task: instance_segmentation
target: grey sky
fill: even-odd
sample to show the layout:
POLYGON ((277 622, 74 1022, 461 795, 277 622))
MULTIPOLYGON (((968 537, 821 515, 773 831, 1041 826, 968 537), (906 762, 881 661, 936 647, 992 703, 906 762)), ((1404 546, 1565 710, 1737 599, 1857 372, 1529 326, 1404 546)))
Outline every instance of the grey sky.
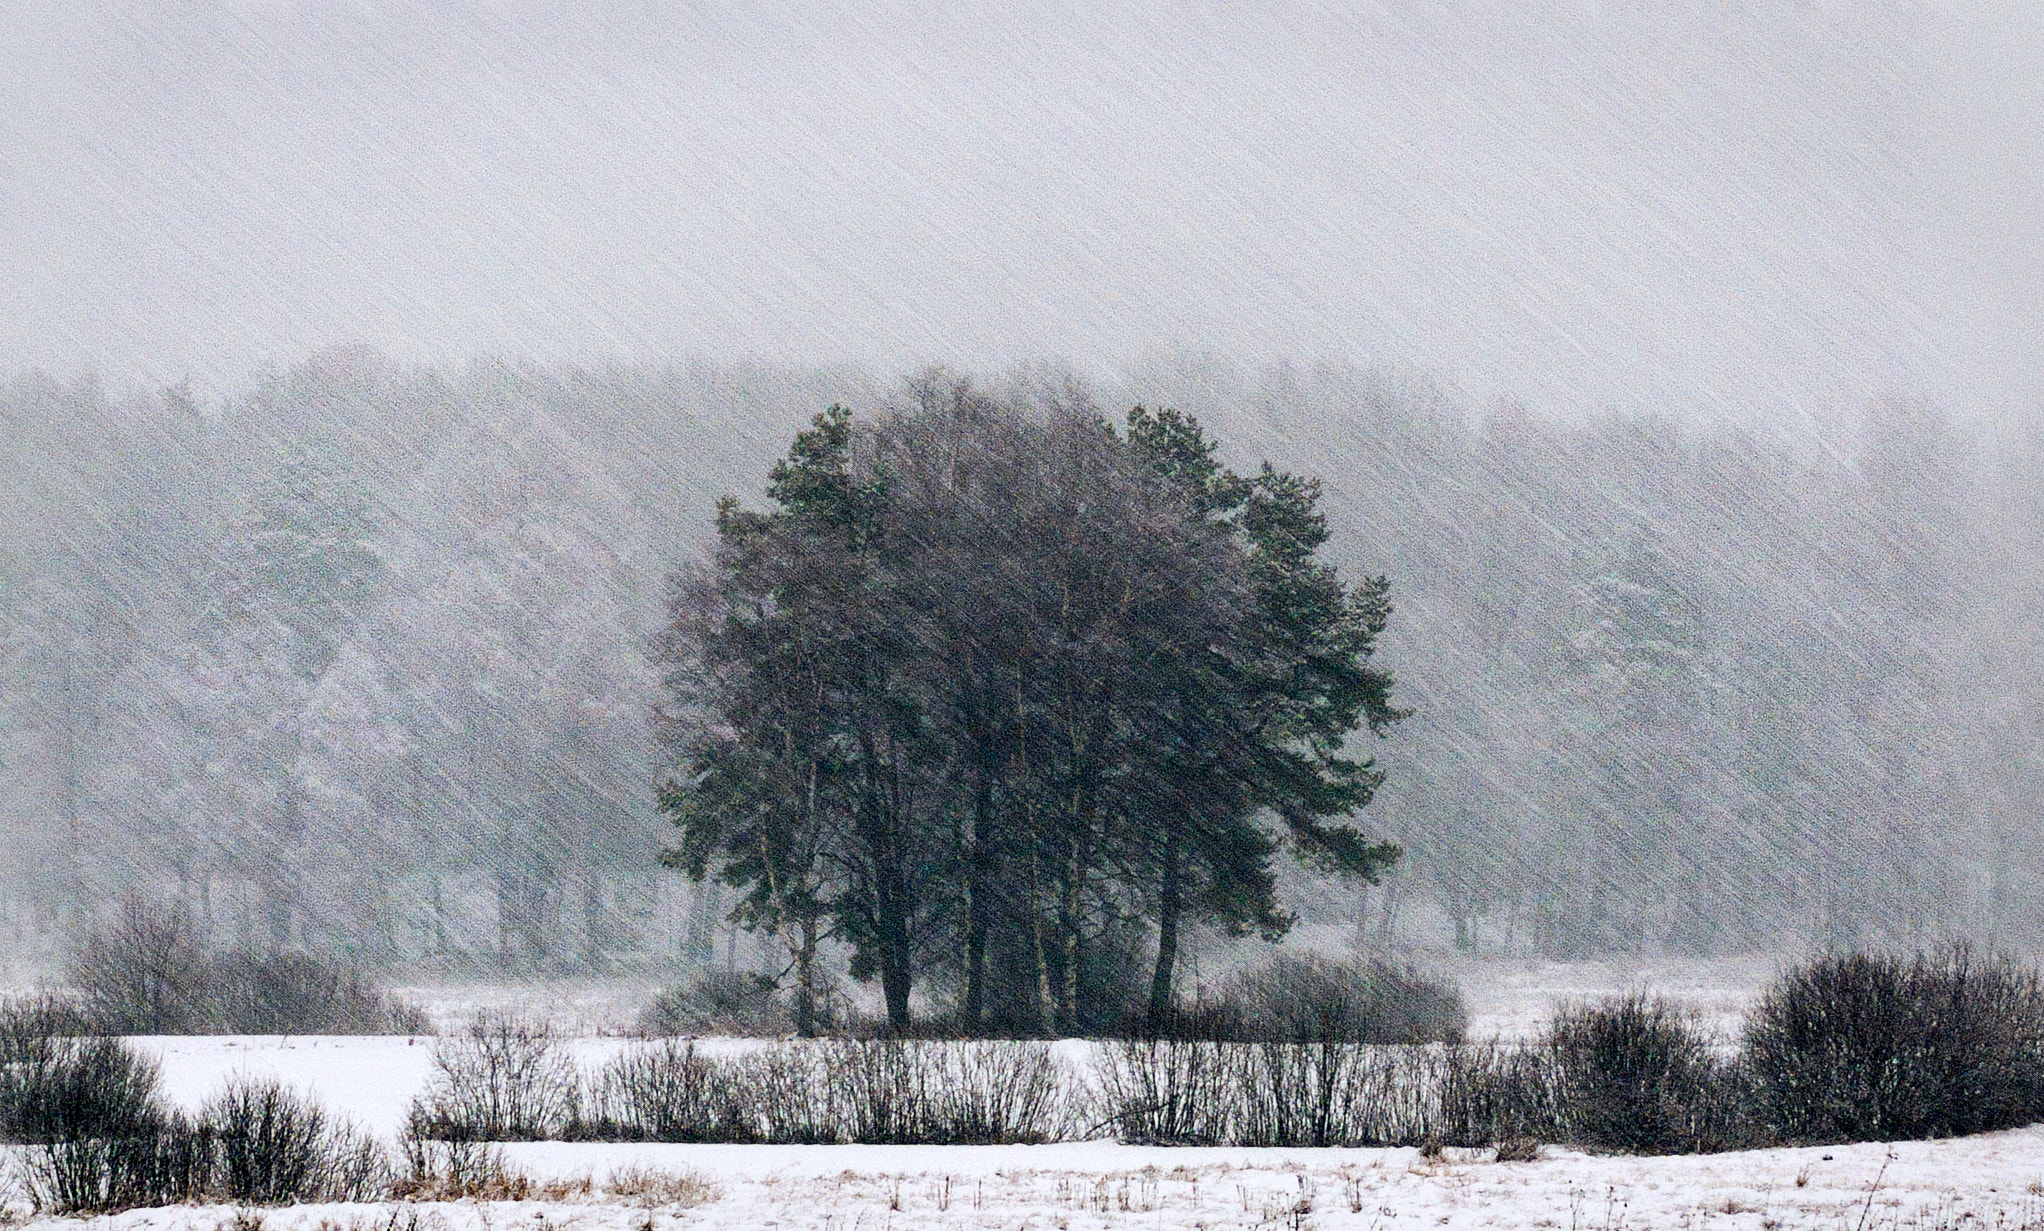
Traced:
POLYGON ((362 3, 10 4, 0 15, 0 365, 235 388, 254 364, 360 340, 403 360, 714 357, 866 365, 885 373, 934 360, 979 367, 1050 356, 1108 373, 1152 350, 1215 348, 1246 360, 1336 357, 1435 369, 1479 400, 1506 393, 1555 411, 1612 405, 1714 415, 1828 418, 1886 392, 1927 392, 1959 413, 2000 416, 2036 402, 2044 308, 2044 40, 2037 6, 1549 4, 939 6, 362 3))

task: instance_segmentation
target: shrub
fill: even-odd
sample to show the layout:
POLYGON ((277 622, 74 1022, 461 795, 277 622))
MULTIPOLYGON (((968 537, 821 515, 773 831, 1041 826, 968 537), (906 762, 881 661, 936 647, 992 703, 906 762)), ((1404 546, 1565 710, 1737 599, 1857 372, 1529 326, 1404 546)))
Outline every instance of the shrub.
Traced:
POLYGON ((982 1144, 1042 1142, 1065 1134, 1070 1073, 1047 1044, 1010 1041, 956 1042, 841 1041, 824 1047, 824 1087, 843 1109, 842 1136, 854 1142, 882 1144, 982 1144))
POLYGON ((214 1027, 208 1000, 210 968, 189 914, 178 907, 158 906, 132 895, 124 899, 111 923, 85 941, 69 963, 69 979, 80 995, 82 1011, 98 1030, 120 1035, 208 1033, 214 1027))
POLYGON ((1983 1132, 2030 1123, 2044 1116, 2044 990, 2035 974, 1957 947, 1908 959, 1859 953, 1827 956, 1786 972, 1775 982, 1749 1016, 1742 1051, 1766 1125, 1788 1141, 1833 1141, 1916 1139, 1983 1132))
POLYGON ((407 1201, 524 1200, 533 1187, 529 1178, 509 1168, 501 1150, 478 1140, 422 1138, 408 1131, 399 1139, 407 1174, 390 1186, 390 1195, 407 1201))
MULTIPOLYGON (((791 1034, 796 1026, 792 998, 779 991, 773 981, 755 973, 715 970, 699 974, 687 988, 663 990, 639 1017, 638 1033, 650 1037, 719 1034, 746 1037, 773 1037, 791 1034)), ((817 1029, 824 1030, 833 1024, 835 998, 827 995, 819 998, 817 1029)))
POLYGON ((1688 1152, 1721 1147, 1740 1138, 1735 1086, 1695 1023, 1662 998, 1634 993, 1596 1003, 1563 1006, 1551 1018, 1541 1045, 1552 1068, 1559 1132, 1568 1140, 1584 1145, 1646 1153, 1688 1152))
POLYGON ((188 913, 175 906, 157 906, 134 896, 124 900, 114 920, 83 943, 70 961, 69 975, 81 998, 76 1013, 98 1034, 348 1034, 425 1033, 427 1025, 424 1014, 368 985, 360 974, 308 955, 237 952, 209 958, 188 913))
POLYGON ((1525 1139, 1553 1139, 1560 1136, 1553 1066, 1544 1050, 1490 1042, 1443 1048, 1433 1085, 1438 1091, 1438 1119, 1433 1131, 1445 1144, 1467 1147, 1525 1139))
POLYGON ((338 968, 307 955, 234 952, 213 961, 209 980, 223 1031, 238 1034, 316 1034, 345 1035, 426 1033, 425 1014, 367 984, 358 972, 338 968))
POLYGON ((45 1144, 93 1138, 123 1138, 151 1132, 162 1118, 157 1101, 158 1067, 116 1038, 62 1038, 26 1035, 0 1037, 0 1140, 31 1144, 45 1144))
POLYGON ((24 996, 0 998, 0 1063, 6 1063, 7 1049, 19 1040, 82 1037, 98 1033, 74 1000, 45 992, 24 996))
POLYGON ((618 1167, 603 1182, 603 1191, 612 1198, 649 1208, 663 1206, 690 1208, 714 1199, 720 1190, 708 1180, 694 1171, 675 1171, 637 1163, 618 1167))
POLYGON ((386 1186, 388 1168, 379 1146, 350 1125, 332 1119, 316 1103, 276 1082, 235 1080, 203 1109, 200 1122, 218 1149, 218 1194, 239 1202, 274 1204, 314 1200, 369 1201, 386 1186))
POLYGON ((665 1039, 623 1051, 606 1065, 596 1082, 597 1124, 590 1127, 595 1132, 632 1139, 680 1143, 756 1141, 760 1131, 730 1064, 718 1064, 698 1055, 692 1042, 665 1039))
POLYGON ((427 1090, 415 1100, 408 1116, 408 1132, 417 1139, 507 1141, 547 1139, 561 1134, 580 1114, 578 1073, 548 1025, 494 1012, 477 1013, 462 1034, 437 1040, 432 1057, 433 1076, 427 1090))
POLYGON ((38 1210, 62 1213, 108 1212, 141 1206, 160 1206, 198 1199, 208 1192, 212 1161, 211 1141, 205 1129, 182 1115, 166 1113, 118 1135, 76 1136, 30 1145, 21 1154, 21 1168, 31 1200, 38 1210))
POLYGON ((23 1144, 19 1159, 30 1197, 38 1209, 60 1212, 89 1212, 182 1201, 205 1191, 210 1172, 211 1152, 206 1133, 187 1119, 164 1110, 157 1099, 158 1068, 118 1039, 63 1037, 15 1033, 4 1036, 4 1063, 0 1063, 0 1137, 23 1144))
POLYGON ((1334 961, 1317 956, 1280 953, 1262 966, 1230 978, 1213 999, 1176 1014, 1160 1032, 1166 1037, 1222 1042, 1338 1043, 1370 1044, 1460 1042, 1466 1029, 1467 1013, 1460 991, 1413 970, 1374 960, 1364 963, 1334 961))
POLYGON ((1117 1128, 1117 1134, 1124 1142, 1165 1145, 1230 1145, 1232 1091, 1226 1055, 1222 1044, 1153 1039, 1102 1044, 1096 1060, 1103 1112, 1117 1128))

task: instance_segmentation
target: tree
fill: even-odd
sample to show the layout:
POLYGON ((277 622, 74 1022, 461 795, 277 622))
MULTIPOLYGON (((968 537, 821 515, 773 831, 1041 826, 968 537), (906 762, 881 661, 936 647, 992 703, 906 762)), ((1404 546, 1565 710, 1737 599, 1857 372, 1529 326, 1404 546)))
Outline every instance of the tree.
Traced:
POLYGON ((1041 1031, 1079 1031, 1132 989, 1110 987, 1131 926, 1152 919, 1161 932, 1151 1003, 1169 1002, 1179 925, 1187 913, 1275 936, 1289 924, 1276 902, 1271 860, 1282 842, 1319 869, 1372 878, 1397 855, 1343 820, 1367 802, 1382 774, 1342 751, 1349 732, 1391 724, 1390 677, 1366 662, 1389 611, 1381 578, 1350 589, 1313 555, 1327 537, 1314 484, 1270 469, 1250 481, 1222 472, 1195 420, 1139 411, 1120 435, 1078 394, 1065 390, 1032 416, 956 382, 916 385, 916 405, 861 429, 840 406, 819 415, 768 477, 773 513, 720 504, 715 557, 676 582, 667 654, 675 767, 661 798, 680 834, 669 863, 741 888, 740 919, 787 940, 804 1020, 817 939, 833 935, 852 946, 854 976, 880 978, 892 1027, 905 1031, 916 968, 932 964, 961 978, 965 1028, 982 1029, 999 969, 1008 1021, 1041 1031))
POLYGON ((1339 820, 1366 805, 1383 778, 1372 762, 1345 756, 1344 743, 1359 727, 1379 736, 1407 713, 1390 705, 1391 675, 1368 662, 1390 613, 1387 579, 1378 576, 1350 589, 1316 554, 1328 537, 1318 483, 1265 467, 1249 482, 1220 467, 1196 418, 1138 407, 1129 416, 1130 439, 1157 471, 1186 493, 1194 524, 1240 532, 1251 601, 1225 637, 1189 642, 1207 651, 1170 664, 1157 694, 1169 725, 1156 816, 1158 954, 1149 999, 1150 1022, 1160 1024, 1171 1003, 1179 921, 1193 868, 1205 872, 1203 908, 1234 931, 1252 924, 1273 937, 1288 926, 1272 910, 1266 838, 1249 823, 1260 810, 1276 814, 1300 857, 1318 868, 1373 883, 1399 856, 1395 844, 1372 841, 1339 820))

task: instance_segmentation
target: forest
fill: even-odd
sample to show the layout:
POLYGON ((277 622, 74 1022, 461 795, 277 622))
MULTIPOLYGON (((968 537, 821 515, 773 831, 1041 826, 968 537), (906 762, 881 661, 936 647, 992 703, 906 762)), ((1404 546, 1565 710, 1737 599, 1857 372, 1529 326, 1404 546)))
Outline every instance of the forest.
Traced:
MULTIPOLYGON (((742 886, 693 886, 684 873, 705 866, 673 793, 678 766, 717 772, 708 744, 690 745, 676 645, 721 556, 787 533, 804 439, 815 445, 829 406, 849 407, 845 440, 893 450, 900 491, 934 509, 946 449, 1028 498, 975 505, 1025 519, 1055 504, 1053 484, 1085 485, 1094 520, 1064 527, 1102 586, 1145 579, 1146 634, 1248 618, 1220 596, 1257 594, 1249 515, 1203 502, 1140 438, 1177 425, 1243 510, 1292 502, 1326 529, 1309 548, 1366 624, 1368 701, 1314 755, 1347 796, 1283 800, 1266 779, 1214 819, 1242 840, 1310 851, 1313 831, 1346 833, 1349 876, 1292 860, 1240 863, 1263 871, 1226 894, 1181 902, 1187 944, 1231 929, 1344 928, 1366 944, 1566 955, 1740 952, 1800 939, 1818 943, 1924 944, 1955 936, 2032 945, 2043 925, 2036 805, 2043 440, 2034 429, 1948 422, 1933 403, 1888 401, 1860 422, 1797 432, 1689 424, 1643 412, 1558 421, 1507 404, 1474 405, 1421 373, 1338 365, 1245 368, 1210 355, 1166 355, 1110 379, 1028 367, 964 383, 717 364, 551 369, 479 362, 458 371, 400 366, 363 349, 323 351, 221 398, 28 374, 0 386, 0 902, 17 953, 53 954, 128 892, 183 903, 215 943, 330 952, 366 964, 517 971, 699 967, 736 958, 733 920, 771 934, 803 921, 742 886), (932 391, 977 405, 983 425, 953 440, 929 435, 932 391), (1114 550, 1089 553, 1080 537, 1122 523, 1114 550), (1064 455, 1068 470, 993 474, 1064 455)), ((960 1002, 1033 1003, 1076 1014, 1083 966, 1057 945, 1141 965, 1146 991, 1159 964, 1160 854, 1169 843, 1089 852, 1076 879, 1036 849, 1038 881, 1019 909, 955 910, 925 953, 879 943, 883 911, 814 916, 830 960, 960 1002), (1065 914, 1039 961, 1028 916, 1065 914)), ((922 553, 911 571, 923 588, 888 596, 924 621, 954 620, 961 654, 1018 629, 1017 615, 968 592, 988 579, 974 533, 1040 540, 1000 519, 873 544, 922 553)), ((1028 773, 1074 778, 1053 760, 1058 724, 1086 737, 1085 710, 1026 700, 1028 773)), ((1135 798, 1166 783, 1218 800, 1211 780, 1170 765, 1160 734, 1147 769, 1096 786, 1135 798)), ((1004 706, 970 661, 916 665, 1004 706)), ((981 851, 1005 888, 1021 883, 1031 850, 981 851)), ((1004 791, 1016 749, 984 740, 990 799, 1004 791)), ((815 552, 818 567, 851 568, 865 549, 815 552)), ((1037 681, 1113 677, 1070 662, 1037 681)), ((976 780, 962 771, 943 782, 970 804, 976 780)))

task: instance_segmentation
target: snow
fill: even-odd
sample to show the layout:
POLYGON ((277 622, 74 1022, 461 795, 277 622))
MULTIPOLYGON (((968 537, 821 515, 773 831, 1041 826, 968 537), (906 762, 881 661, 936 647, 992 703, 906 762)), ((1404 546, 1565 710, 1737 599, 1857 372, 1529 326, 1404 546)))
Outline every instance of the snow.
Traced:
MULTIPOLYGON (((1429 1161, 1413 1149, 1333 1150, 1178 1149, 1111 1144, 963 1147, 521 1144, 502 1147, 512 1166, 538 1182, 604 1178, 633 1165, 694 1173, 711 1194, 701 1205, 653 1207, 614 1198, 561 1196, 522 1202, 460 1202, 418 1207, 420 1231, 755 1229, 834 1231, 928 1228, 1184 1229, 1261 1228, 1708 1228, 1726 1231, 1784 1231, 1795 1228, 2018 1227, 2044 1225, 2044 1128, 1957 1140, 1776 1150, 1687 1158, 1597 1157, 1551 1147, 1532 1163, 1493 1163, 1487 1151, 1456 1151, 1429 1161)), ((406 1231, 411 1208, 364 1205, 256 1211, 267 1231, 406 1231)), ((238 1212, 226 1207, 179 1207, 91 1219, 92 1231, 227 1231, 238 1212)), ((55 1231, 59 1220, 39 1218, 29 1225, 55 1231)))
MULTIPOLYGON (((641 1143, 514 1143, 500 1147, 513 1170, 557 1189, 544 1200, 419 1205, 306 1206, 256 1212, 265 1231, 661 1231, 774 1228, 786 1231, 939 1228, 1135 1229, 1483 1227, 1572 1228, 1702 1228, 1754 1231, 2044 1226, 2044 1126, 1959 1140, 1764 1150, 1702 1157, 1647 1158, 1598 1156, 1547 1146, 1532 1163, 1497 1163, 1488 1151, 1450 1149, 1433 1161, 1410 1149, 1343 1150, 1149 1147, 1100 1142, 988 1147, 678 1145, 641 1143), (715 1195, 700 1205, 652 1207, 600 1193, 607 1176, 633 1166, 701 1176, 715 1195), (582 1177, 595 1182, 597 1194, 564 1197, 582 1177)), ((428 1078, 432 1039, 422 1038, 225 1038, 136 1039, 162 1063, 168 1097, 196 1107, 232 1075, 278 1076, 379 1133, 395 1133, 407 1102, 428 1078)), ((233 1231, 235 1209, 181 1206, 91 1219, 92 1231, 233 1231)), ((568 1044, 580 1063, 596 1065, 624 1044, 616 1039, 583 1039, 568 1044)), ((757 1045, 742 1040, 710 1040, 713 1051, 757 1045)), ((31 1226, 55 1231, 60 1219, 34 1219, 31 1226)))

